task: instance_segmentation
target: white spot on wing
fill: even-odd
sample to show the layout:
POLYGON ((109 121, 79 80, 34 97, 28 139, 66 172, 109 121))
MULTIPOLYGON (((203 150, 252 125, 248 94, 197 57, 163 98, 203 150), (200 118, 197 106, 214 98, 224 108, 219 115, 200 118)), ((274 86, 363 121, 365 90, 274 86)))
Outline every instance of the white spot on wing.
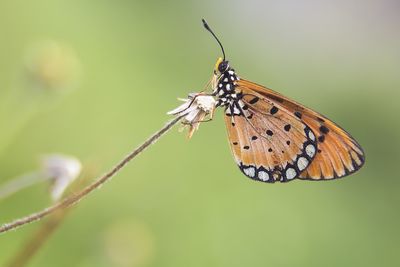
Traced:
POLYGON ((308 144, 310 145, 307 145, 306 149, 305 149, 307 154, 309 157, 313 157, 315 154, 315 148, 312 144, 308 144))
POLYGON ((252 178, 255 176, 255 168, 253 167, 249 167, 247 168, 243 168, 244 173, 248 176, 252 178))
POLYGON ((288 168, 286 171, 286 177, 289 181, 290 180, 296 177, 297 174, 294 168, 288 168))
POLYGON ((234 114, 240 115, 238 114, 240 114, 240 110, 235 106, 234 107, 234 114))
POLYGON ((269 174, 267 172, 263 171, 259 171, 258 174, 258 178, 263 181, 268 181, 269 179, 269 174))
POLYGON ((313 141, 315 141, 315 136, 311 130, 308 132, 308 137, 313 141))
POLYGON ((300 171, 304 170, 304 169, 308 166, 309 162, 305 157, 300 157, 297 162, 297 165, 300 171))

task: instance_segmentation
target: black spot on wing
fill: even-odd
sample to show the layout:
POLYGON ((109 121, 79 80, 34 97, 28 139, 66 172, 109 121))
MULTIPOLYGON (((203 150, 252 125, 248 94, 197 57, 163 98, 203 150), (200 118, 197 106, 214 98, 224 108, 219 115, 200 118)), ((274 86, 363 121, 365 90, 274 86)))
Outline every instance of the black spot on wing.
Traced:
POLYGON ((249 104, 254 104, 258 102, 259 100, 259 98, 258 97, 254 97, 253 99, 249 101, 249 104))
POLYGON ((278 112, 278 108, 275 106, 273 106, 270 110, 270 114, 273 115, 277 113, 278 112))
POLYGON ((321 133, 326 134, 330 131, 329 130, 326 126, 322 125, 322 127, 321 125, 319 129, 321 133))
POLYGON ((288 124, 284 126, 284 130, 287 131, 289 131, 291 129, 291 125, 289 124, 288 124))
POLYGON ((299 111, 295 111, 297 112, 294 112, 294 115, 300 119, 302 118, 302 113, 299 112, 299 111))

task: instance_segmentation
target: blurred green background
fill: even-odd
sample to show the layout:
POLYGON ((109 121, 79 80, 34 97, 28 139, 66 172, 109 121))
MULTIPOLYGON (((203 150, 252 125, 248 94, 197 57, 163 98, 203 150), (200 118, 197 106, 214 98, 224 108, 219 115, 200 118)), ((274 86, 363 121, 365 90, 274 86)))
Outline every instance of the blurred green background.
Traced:
MULTIPOLYGON (((122 266, 400 266, 399 193, 400 179, 398 170, 400 145, 399 104, 400 90, 400 4, 397 0, 303 1, 66 1, 58 0, 2 1, 0 5, 0 183, 36 168, 38 156, 48 153, 62 153, 77 156, 95 177, 104 172, 168 120, 167 112, 178 105, 176 98, 201 89, 210 77, 216 59, 220 54, 217 44, 202 27, 200 19, 204 16, 223 42, 229 59, 240 76, 268 86, 321 112, 348 130, 364 147, 367 157, 366 164, 360 172, 348 178, 331 182, 296 182, 272 185, 254 182, 241 174, 231 156, 220 110, 213 122, 202 125, 191 141, 175 129, 130 164, 110 182, 74 208, 57 231, 34 257, 29 266, 87 267, 122 266)), ((46 184, 38 184, 0 202, 0 222, 4 223, 50 204, 46 184)), ((5 265, 42 223, 38 222, 0 236, 0 266, 5 265)))

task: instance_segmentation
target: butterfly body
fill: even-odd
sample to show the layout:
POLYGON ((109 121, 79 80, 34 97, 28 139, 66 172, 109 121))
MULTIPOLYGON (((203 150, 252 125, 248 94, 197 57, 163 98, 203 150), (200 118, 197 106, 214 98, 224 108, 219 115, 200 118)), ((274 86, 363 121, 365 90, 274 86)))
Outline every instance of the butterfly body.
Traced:
POLYGON ((238 104, 241 97, 241 95, 237 93, 236 89, 237 85, 237 82, 240 78, 236 75, 235 71, 228 66, 221 74, 220 77, 216 78, 216 85, 214 89, 213 94, 217 96, 217 106, 233 107, 238 104))

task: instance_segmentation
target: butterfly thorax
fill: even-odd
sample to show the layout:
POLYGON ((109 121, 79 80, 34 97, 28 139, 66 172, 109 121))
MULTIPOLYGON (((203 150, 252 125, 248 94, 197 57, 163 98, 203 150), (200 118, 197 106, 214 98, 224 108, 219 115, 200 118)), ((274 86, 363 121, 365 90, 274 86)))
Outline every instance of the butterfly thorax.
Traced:
POLYGON ((216 89, 215 87, 213 93, 217 98, 217 106, 227 106, 231 105, 240 98, 240 94, 237 94, 236 90, 235 89, 237 85, 237 82, 239 79, 234 70, 235 69, 227 68, 224 72, 220 74, 219 78, 217 78, 217 84, 216 89))

